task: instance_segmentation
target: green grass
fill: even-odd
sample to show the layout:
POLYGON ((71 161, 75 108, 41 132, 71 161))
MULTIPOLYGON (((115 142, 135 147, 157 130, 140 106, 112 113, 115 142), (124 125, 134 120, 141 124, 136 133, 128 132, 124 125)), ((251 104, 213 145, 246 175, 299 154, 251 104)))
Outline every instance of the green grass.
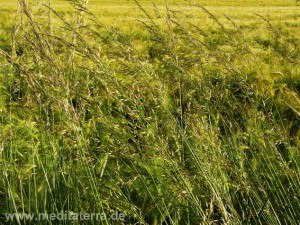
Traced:
POLYGON ((148 1, 141 1, 140 5, 131 1, 91 1, 86 7, 72 6, 63 1, 53 1, 51 11, 44 5, 24 4, 20 12, 16 15, 17 4, 1 1, 0 56, 0 171, 2 175, 0 182, 0 224, 70 224, 72 221, 21 221, 5 222, 4 213, 55 213, 64 212, 111 213, 117 211, 126 215, 125 221, 74 221, 74 224, 248 224, 299 224, 300 212, 299 148, 300 144, 300 26, 299 3, 291 1, 249 1, 200 1, 195 5, 183 1, 176 5, 171 2, 167 7, 163 1, 157 1, 155 7, 148 1))

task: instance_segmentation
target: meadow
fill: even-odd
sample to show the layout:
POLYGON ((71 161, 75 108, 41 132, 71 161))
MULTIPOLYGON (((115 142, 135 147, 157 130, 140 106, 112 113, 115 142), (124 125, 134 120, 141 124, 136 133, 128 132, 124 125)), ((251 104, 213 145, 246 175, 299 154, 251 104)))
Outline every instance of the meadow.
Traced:
POLYGON ((300 2, 279 0, 185 1, 167 2, 163 1, 53 0, 8 1, 0 0, 0 174, 0 224, 122 224, 177 225, 248 224, 295 225, 300 224, 300 19, 300 2), (58 214, 63 212, 72 215, 79 213, 122 213, 126 217, 120 220, 48 219, 30 219, 21 216, 31 213, 58 214), (20 216, 7 221, 9 212, 20 216))

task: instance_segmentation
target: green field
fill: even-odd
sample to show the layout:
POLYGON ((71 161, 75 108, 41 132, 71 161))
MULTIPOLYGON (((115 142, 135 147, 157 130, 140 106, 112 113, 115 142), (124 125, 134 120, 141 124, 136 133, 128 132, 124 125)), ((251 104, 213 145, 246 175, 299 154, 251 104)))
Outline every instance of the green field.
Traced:
POLYGON ((47 1, 33 0, 8 1, 0 0, 0 175, 0 224, 121 224, 180 225, 245 224, 300 225, 300 15, 300 3, 292 0, 173 1, 109 1, 104 1, 58 0, 47 1), (68 218, 57 217, 63 212, 68 218), (101 214, 99 219, 90 215, 101 214))

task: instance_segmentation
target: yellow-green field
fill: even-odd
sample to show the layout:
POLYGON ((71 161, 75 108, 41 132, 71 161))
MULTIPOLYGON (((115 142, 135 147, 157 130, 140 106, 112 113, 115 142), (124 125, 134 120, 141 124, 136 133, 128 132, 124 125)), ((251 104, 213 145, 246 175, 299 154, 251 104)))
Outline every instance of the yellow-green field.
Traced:
POLYGON ((82 224, 217 225, 221 224, 300 225, 300 2, 290 0, 182 1, 171 2, 159 1, 102 1, 90 0, 86 5, 82 0, 8 1, 0 0, 0 224, 36 224, 43 225, 82 224), (103 217, 90 217, 96 213, 103 217), (87 213, 87 218, 78 216, 87 213), (68 217, 58 217, 62 213, 68 217))
MULTIPOLYGON (((223 14, 225 14, 235 21, 237 25, 250 27, 260 25, 261 21, 254 13, 262 15, 276 25, 284 25, 287 29, 290 28, 299 29, 300 12, 299 8, 300 4, 293 1, 275 0, 277 1, 257 0, 246 0, 242 1, 195 1, 196 4, 206 7, 217 16, 220 16, 220 21, 225 21, 223 14)), ((134 1, 130 0, 126 1, 104 1, 90 0, 88 6, 88 8, 100 19, 104 22, 110 25, 117 25, 124 29, 135 30, 136 24, 135 20, 143 18, 145 16, 138 8, 134 1)), ((188 1, 176 1, 176 4, 170 0, 169 5, 173 6, 174 10, 181 9, 184 16, 191 18, 204 26, 210 25, 210 19, 198 9, 191 8, 187 2, 188 1)), ((8 29, 13 22, 16 10, 18 5, 17 1, 13 1, 13 2, 1 0, 1 9, 0 13, 1 19, 1 29, 7 28, 8 29)), ((52 0, 51 3, 54 9, 61 11, 72 11, 72 9, 67 1, 61 0, 52 0)), ((147 10, 148 8, 151 15, 155 15, 152 3, 153 2, 157 5, 158 9, 163 10, 165 7, 164 1, 139 1, 147 10)), ((42 5, 37 3, 39 1, 29 1, 36 5, 42 5)), ((299 32, 294 31, 295 35, 299 35, 299 32)))

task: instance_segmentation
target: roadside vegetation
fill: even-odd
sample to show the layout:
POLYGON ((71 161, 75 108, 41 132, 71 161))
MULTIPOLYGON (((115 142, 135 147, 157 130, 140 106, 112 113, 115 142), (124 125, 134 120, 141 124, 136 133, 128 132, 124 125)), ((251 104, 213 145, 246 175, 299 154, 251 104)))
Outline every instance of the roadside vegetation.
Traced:
MULTIPOLYGON (((300 22, 299 3, 276 0, 268 7, 269 1, 247 1, 243 4, 205 1, 201 4, 185 1, 175 4, 140 2, 104 2, 102 6, 95 1, 55 1, 50 4, 41 4, 20 0, 18 4, 3 3, 0 32, 0 186, 0 213, 49 213, 70 212, 109 213, 117 211, 126 214, 125 221, 74 221, 74 224, 178 224, 300 224, 300 129, 300 22)), ((45 224, 45 221, 15 221, 10 224, 45 224)), ((49 221, 46 224, 69 224, 70 221, 49 221)), ((0 224, 9 224, 5 219, 2 214, 0 224)))

